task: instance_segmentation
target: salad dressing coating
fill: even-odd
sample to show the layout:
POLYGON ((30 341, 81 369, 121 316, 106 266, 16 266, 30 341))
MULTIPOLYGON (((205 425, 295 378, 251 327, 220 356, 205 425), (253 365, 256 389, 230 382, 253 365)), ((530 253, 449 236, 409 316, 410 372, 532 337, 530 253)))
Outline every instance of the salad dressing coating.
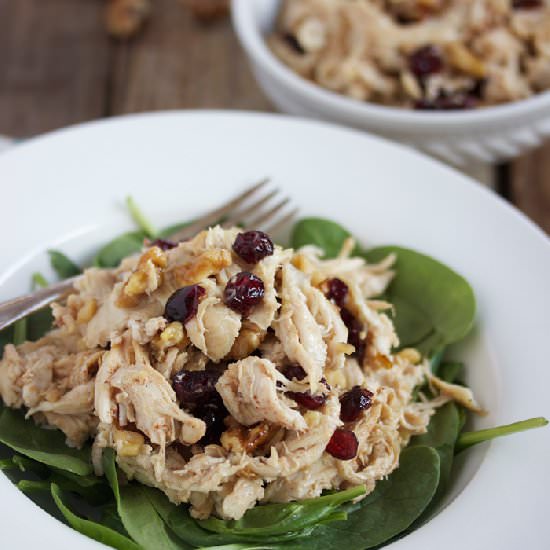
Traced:
POLYGON ((391 281, 393 256, 373 266, 361 258, 349 256, 354 244, 349 240, 338 258, 324 260, 319 249, 309 246, 296 251, 275 246, 273 253, 253 265, 246 264, 232 249, 239 230, 214 227, 166 252, 152 245, 112 270, 88 269, 65 303, 52 306, 57 327, 39 341, 7 346, 0 367, 0 395, 7 406, 26 409, 35 422, 57 427, 65 433, 68 445, 77 446, 92 438, 95 471, 102 475, 101 452, 108 446, 116 451, 118 466, 130 477, 161 490, 175 503, 190 502, 193 517, 237 519, 259 502, 284 502, 320 496, 323 491, 365 485, 368 491, 398 467, 400 453, 413 435, 424 433, 435 408, 456 397, 476 408, 450 384, 443 386, 431 375, 431 387, 442 389, 439 396, 414 398, 415 388, 424 384, 429 369, 414 349, 392 352, 399 343, 392 322, 385 312, 391 305, 375 299, 391 281), (218 372, 211 394, 228 410, 219 435, 211 439, 209 421, 191 401, 182 400, 174 381, 175 374, 218 372), (264 282, 264 298, 244 314, 228 306, 223 292, 231 278, 243 271, 251 272, 264 282), (204 290, 195 314, 184 323, 164 317, 166 301, 182 286, 199 284, 204 290), (340 420, 341 397, 357 385, 372 392, 372 399, 351 423, 340 420), (337 277, 349 290, 344 306, 360 328, 353 337, 362 339, 360 349, 350 343, 350 330, 341 314, 343 307, 327 297, 326 282, 337 277), (325 451, 336 429, 353 430, 358 441, 356 457, 341 461, 325 451))

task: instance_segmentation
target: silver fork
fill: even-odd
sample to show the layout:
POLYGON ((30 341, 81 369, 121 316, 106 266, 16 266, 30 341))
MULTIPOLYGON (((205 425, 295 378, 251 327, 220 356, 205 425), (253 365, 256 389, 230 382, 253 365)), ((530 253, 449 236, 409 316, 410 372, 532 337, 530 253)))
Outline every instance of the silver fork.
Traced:
MULTIPOLYGON (((288 196, 274 203, 274 199, 281 194, 278 189, 269 191, 266 186, 270 182, 266 179, 250 187, 218 208, 205 214, 189 225, 167 238, 177 243, 192 237, 197 233, 209 227, 223 219, 222 227, 228 227, 237 225, 247 229, 261 229, 268 233, 273 233, 285 226, 297 214, 297 209, 288 209, 289 200, 288 196)), ((0 330, 9 326, 30 314, 41 309, 54 301, 62 299, 68 295, 82 275, 79 275, 54 284, 46 288, 0 303, 0 330)))

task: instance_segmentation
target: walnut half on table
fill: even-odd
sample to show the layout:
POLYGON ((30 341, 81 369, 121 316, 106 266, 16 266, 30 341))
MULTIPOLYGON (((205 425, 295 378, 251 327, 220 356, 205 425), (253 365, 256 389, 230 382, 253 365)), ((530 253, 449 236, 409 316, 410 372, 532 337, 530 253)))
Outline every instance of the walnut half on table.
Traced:
POLYGON ((202 21, 209 22, 225 16, 229 13, 229 0, 182 0, 185 5, 188 6, 193 13, 195 17, 202 21))

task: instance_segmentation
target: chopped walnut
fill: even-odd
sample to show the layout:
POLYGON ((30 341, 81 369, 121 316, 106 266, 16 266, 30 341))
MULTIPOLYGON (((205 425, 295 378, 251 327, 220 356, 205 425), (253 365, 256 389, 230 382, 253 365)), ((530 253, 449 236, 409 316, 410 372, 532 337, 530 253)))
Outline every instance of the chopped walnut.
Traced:
POLYGON ((449 63, 452 66, 456 69, 474 77, 479 78, 483 78, 486 74, 485 64, 460 42, 453 42, 446 45, 445 49, 449 63))
POLYGON ((132 431, 122 430, 116 430, 113 437, 117 454, 123 457, 129 457, 138 456, 145 441, 144 437, 141 433, 132 431))
POLYGON ((177 286, 181 287, 196 284, 205 279, 220 272, 223 269, 231 265, 232 261, 231 253, 225 249, 209 249, 196 257, 193 261, 174 267, 172 271, 177 286))
POLYGON ((150 0, 108 0, 105 13, 105 23, 107 31, 111 36, 121 39, 127 39, 137 34, 145 24, 151 12, 151 5, 150 0))
POLYGON ((97 309, 97 302, 93 297, 85 302, 78 312, 76 320, 77 320, 77 323, 86 323, 90 321, 96 313, 97 309))
POLYGON ((416 349, 412 348, 405 348, 397 353, 397 357, 401 358, 413 364, 417 364, 421 361, 422 357, 420 353, 416 349))
POLYGON ((194 16, 200 20, 205 22, 209 22, 218 19, 227 15, 229 11, 229 0, 182 0, 191 10, 194 16))
POLYGON ((238 336, 235 340, 229 354, 229 358, 237 360, 244 358, 248 356, 259 347, 259 346, 268 332, 262 330, 254 323, 248 320, 244 320, 238 336))
POLYGON ((167 259, 165 254, 160 248, 155 246, 143 253, 139 260, 137 267, 129 277, 122 289, 119 297, 117 301, 117 306, 124 308, 134 307, 138 305, 142 296, 149 295, 162 285, 163 279, 163 271, 167 264, 167 259))
POLYGON ((270 441, 275 435, 279 427, 263 422, 251 428, 247 428, 242 426, 233 427, 224 432, 221 437, 221 443, 224 449, 231 452, 245 452, 250 454, 270 441))
POLYGON ((388 356, 378 353, 368 361, 368 365, 376 369, 391 369, 393 366, 392 362, 388 356))
POLYGON ((190 340, 181 322, 175 322, 169 323, 166 327, 152 342, 153 346, 158 350, 163 350, 167 348, 177 346, 182 349, 190 343, 190 340))

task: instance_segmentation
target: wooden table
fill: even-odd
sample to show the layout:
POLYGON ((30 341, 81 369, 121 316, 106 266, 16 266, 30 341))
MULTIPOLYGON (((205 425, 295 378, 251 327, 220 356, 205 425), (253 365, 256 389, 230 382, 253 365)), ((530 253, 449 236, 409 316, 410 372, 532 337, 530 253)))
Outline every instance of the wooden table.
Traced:
MULTIPOLYGON (((256 85, 227 19, 208 26, 198 23, 178 0, 154 0, 153 16, 144 31, 132 41, 120 42, 107 37, 103 22, 104 0, 0 0, 0 134, 25 137, 79 122, 121 114, 165 109, 214 108, 270 111, 274 109, 256 85)), ((550 234, 550 143, 508 164, 495 168, 498 190, 550 234)))

